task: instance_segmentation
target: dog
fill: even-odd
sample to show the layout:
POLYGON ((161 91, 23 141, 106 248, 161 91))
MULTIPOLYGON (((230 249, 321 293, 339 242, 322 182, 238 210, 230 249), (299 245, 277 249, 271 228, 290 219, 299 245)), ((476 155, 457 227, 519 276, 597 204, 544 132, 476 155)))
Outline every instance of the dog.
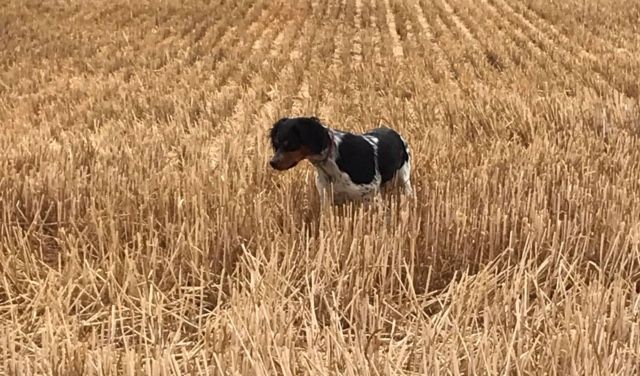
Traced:
POLYGON ((410 179, 411 167, 411 154, 407 143, 395 130, 382 126, 361 134, 356 134, 327 127, 316 117, 297 117, 291 118, 283 117, 272 125, 269 136, 274 154, 269 163, 274 170, 284 171, 293 168, 302 160, 307 160, 316 168, 316 187, 319 193, 321 206, 329 199, 335 204, 349 201, 370 200, 392 182, 401 186, 403 194, 413 196, 413 190, 410 179))

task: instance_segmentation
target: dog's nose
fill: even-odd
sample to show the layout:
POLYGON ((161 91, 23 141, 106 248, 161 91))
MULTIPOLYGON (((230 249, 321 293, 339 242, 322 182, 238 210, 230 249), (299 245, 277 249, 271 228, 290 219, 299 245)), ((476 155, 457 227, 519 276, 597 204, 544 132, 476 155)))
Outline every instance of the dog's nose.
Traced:
POLYGON ((272 168, 276 168, 276 162, 274 160, 270 160, 269 163, 272 168))

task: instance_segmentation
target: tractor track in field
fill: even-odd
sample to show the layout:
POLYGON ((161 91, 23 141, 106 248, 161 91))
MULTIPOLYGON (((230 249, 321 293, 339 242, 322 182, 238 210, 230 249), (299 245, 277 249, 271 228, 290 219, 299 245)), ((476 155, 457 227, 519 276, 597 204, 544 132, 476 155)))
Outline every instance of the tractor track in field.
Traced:
POLYGON ((402 47, 406 54, 408 50, 412 54, 418 47, 418 42, 416 36, 416 30, 414 30, 414 25, 411 20, 410 16, 406 14, 407 10, 406 8, 407 4, 403 2, 403 5, 401 13, 395 13, 395 18, 403 17, 403 24, 405 29, 406 35, 406 47, 402 47))
POLYGON ((556 55, 564 53, 560 50, 556 50, 534 35, 525 27, 510 15, 501 13, 499 9, 494 6, 487 0, 480 0, 478 10, 487 12, 495 23, 495 25, 502 25, 501 29, 506 30, 503 34, 513 40, 516 45, 520 47, 519 50, 528 51, 541 69, 556 78, 557 82, 566 82, 566 77, 573 77, 573 83, 577 83, 582 87, 589 90, 594 90, 594 94, 600 92, 598 88, 584 82, 583 77, 567 67, 564 60, 556 55))
POLYGON ((284 52, 290 47, 295 51, 301 37, 300 23, 293 20, 286 23, 286 37, 284 34, 279 44, 267 49, 260 49, 264 53, 256 55, 260 61, 258 70, 249 74, 247 84, 243 86, 235 105, 232 114, 222 122, 222 128, 229 133, 233 133, 237 131, 237 124, 242 123, 242 120, 251 117, 257 103, 264 102, 257 98, 260 91, 255 88, 265 88, 265 90, 275 83, 279 78, 280 74, 271 70, 279 67, 283 70, 287 66, 286 62, 290 61, 290 57, 284 52))
POLYGON ((303 43, 303 38, 307 31, 309 21, 299 22, 295 19, 287 22, 278 41, 268 48, 269 44, 260 45, 259 51, 264 54, 256 56, 267 57, 261 62, 259 71, 252 73, 246 88, 236 102, 232 113, 221 122, 218 138, 226 140, 224 143, 220 142, 213 144, 208 153, 213 164, 219 162, 220 148, 229 147, 236 142, 246 142, 243 137, 238 138, 238 135, 245 135, 254 131, 255 119, 263 119, 267 113, 270 119, 274 116, 273 103, 284 94, 278 90, 284 81, 289 79, 290 68, 295 54, 302 55, 303 43), (277 71, 270 70, 280 67, 277 71))
POLYGON ((579 75, 580 79, 585 79, 585 85, 589 86, 596 90, 600 96, 606 96, 607 92, 612 93, 617 96, 625 96, 618 89, 601 74, 589 66, 585 66, 581 60, 589 60, 589 54, 583 54, 566 45, 562 40, 556 41, 548 34, 551 32, 542 30, 535 25, 503 0, 489 0, 482 2, 492 8, 503 17, 507 18, 517 26, 527 30, 526 35, 543 50, 548 53, 555 50, 556 54, 549 53, 549 56, 555 60, 568 71, 575 71, 576 66, 581 67, 583 71, 579 75))
POLYGON ((522 5, 511 5, 505 0, 499 0, 505 5, 528 21, 531 25, 542 33, 550 36, 572 54, 588 61, 590 65, 585 68, 592 71, 596 78, 604 81, 617 96, 628 97, 626 90, 625 84, 615 80, 613 72, 623 70, 632 70, 638 66, 632 62, 625 62, 620 59, 620 54, 631 57, 632 55, 629 50, 612 41, 605 40, 582 28, 582 30, 589 38, 597 40, 601 46, 606 46, 606 52, 602 50, 598 52, 600 55, 609 56, 609 58, 604 58, 595 54, 583 44, 569 37, 561 31, 552 23, 539 16, 536 12, 522 5), (603 63, 604 59, 608 63, 603 63))
POLYGON ((372 36, 373 52, 373 59, 374 63, 378 66, 383 66, 382 60, 381 47, 382 39, 380 35, 380 31, 378 23, 378 19, 375 13, 374 9, 376 9, 376 0, 370 0, 369 4, 370 24, 374 32, 372 36))
MULTIPOLYGON (((245 23, 250 23, 248 27, 248 33, 256 32, 256 26, 260 24, 257 21, 267 16, 267 12, 263 8, 260 12, 255 2, 244 14, 241 20, 236 25, 228 24, 223 28, 224 32, 217 31, 213 30, 203 37, 202 40, 206 40, 210 34, 216 35, 212 38, 214 38, 212 51, 207 54, 207 59, 218 59, 219 55, 225 50, 231 51, 235 50, 238 44, 242 42, 242 38, 233 38, 238 26, 242 27, 245 23)), ((228 58, 223 63, 215 64, 214 70, 210 76, 212 85, 217 86, 224 85, 224 81, 228 76, 230 68, 234 66, 228 58)), ((243 56, 241 52, 240 56, 243 56)))
MULTIPOLYGON (((432 28, 425 16, 424 12, 419 0, 412 1, 414 11, 417 34, 419 40, 428 45, 428 48, 434 52, 433 58, 434 62, 431 69, 431 79, 435 82, 455 82, 459 87, 459 82, 454 79, 454 73, 452 65, 444 51, 437 42, 432 28)), ((429 56, 425 56, 425 58, 429 58, 429 56)))
POLYGON ((251 131, 254 127, 251 119, 274 115, 275 103, 280 102, 290 103, 290 105, 284 105, 283 109, 287 110, 292 108, 294 104, 292 93, 299 93, 304 82, 304 74, 313 55, 303 52, 313 50, 316 32, 312 24, 312 19, 307 18, 303 21, 296 19, 289 21, 289 26, 278 43, 275 43, 269 53, 270 58, 263 63, 263 67, 272 68, 271 74, 255 74, 251 82, 247 87, 251 89, 240 100, 240 107, 229 120, 228 124, 230 133, 238 133, 237 123, 246 125, 249 129, 240 129, 240 131, 251 131), (296 77, 296 67, 301 74, 296 77))
POLYGON ((548 56, 546 52, 527 35, 523 31, 519 26, 501 16, 497 9, 488 5, 486 0, 480 0, 480 6, 477 6, 478 12, 488 13, 487 19, 500 30, 497 32, 507 38, 511 39, 518 48, 519 51, 529 51, 538 61, 538 66, 546 71, 550 71, 549 64, 553 64, 554 67, 558 67, 554 60, 548 56), (505 30, 512 31, 509 33, 505 30))
POLYGON ((458 64, 459 68, 457 70, 459 79, 466 81, 464 86, 467 87, 477 80, 489 84, 493 83, 494 79, 487 79, 482 75, 485 73, 490 74, 491 70, 487 71, 484 68, 478 41, 474 37, 469 30, 455 13, 447 1, 441 0, 431 0, 431 3, 438 15, 435 24, 439 29, 445 44, 451 46, 462 44, 465 48, 449 48, 449 59, 458 64))
POLYGON ((514 65, 510 59, 507 61, 503 56, 495 55, 490 55, 494 50, 501 51, 505 44, 504 42, 512 44, 511 39, 498 28, 491 18, 481 14, 480 10, 475 3, 467 3, 466 12, 459 12, 458 16, 461 22, 465 25, 473 39, 479 44, 483 58, 488 60, 489 65, 495 70, 502 71, 512 69, 514 65), (501 37, 498 45, 492 43, 492 38, 497 35, 501 37), (478 19, 484 20, 484 24, 479 26, 477 22, 473 21, 478 19))
POLYGON ((400 41, 400 37, 397 32, 395 18, 390 5, 389 0, 383 0, 385 10, 387 27, 391 38, 392 44, 392 49, 393 55, 397 60, 401 60, 404 56, 404 52, 400 41))
MULTIPOLYGON (((617 41, 597 35, 582 25, 579 25, 581 33, 585 34, 587 40, 594 40, 601 46, 609 46, 612 48, 607 48, 607 51, 614 51, 625 54, 631 55, 631 51, 622 44, 617 41)), ((564 35, 564 37, 571 41, 571 38, 561 31, 554 25, 533 9, 519 4, 513 4, 512 6, 524 15, 530 20, 534 20, 542 25, 546 25, 553 30, 552 32, 564 35)), ((589 43, 584 42, 579 45, 584 49, 589 49, 589 47, 584 45, 589 43)), ((595 53, 606 53, 606 51, 599 50, 595 53)), ((593 52, 589 51, 588 52, 593 55, 593 52)))
POLYGON ((345 35, 346 28, 345 21, 345 12, 346 8, 347 0, 340 0, 339 12, 337 21, 338 25, 335 35, 334 33, 334 42, 335 48, 331 58, 332 63, 330 69, 332 71, 336 71, 341 69, 342 61, 342 56, 346 49, 346 45, 344 41, 343 35, 345 35))
POLYGON ((435 0, 430 0, 430 6, 421 3, 421 7, 425 9, 432 9, 433 14, 431 19, 430 26, 433 31, 434 38, 434 43, 438 45, 444 56, 444 60, 448 62, 451 73, 450 79, 457 82, 460 89, 467 95, 469 94, 469 87, 475 82, 482 79, 476 68, 460 48, 446 48, 442 46, 458 46, 459 42, 462 38, 456 37, 454 30, 448 23, 445 11, 436 4, 435 0))
POLYGON ((303 115, 304 102, 309 100, 311 96, 309 93, 309 68, 310 61, 314 58, 317 47, 314 42, 317 36, 317 24, 312 25, 310 20, 306 20, 304 26, 304 33, 305 39, 299 39, 292 51, 289 54, 289 63, 278 73, 278 86, 287 94, 283 108, 288 113, 298 114, 303 115), (298 61, 298 65, 293 63, 298 61))
POLYGON ((341 50, 342 42, 339 40, 343 37, 339 34, 340 26, 344 19, 344 14, 342 4, 336 4, 334 9, 330 6, 328 6, 327 12, 335 12, 334 21, 327 26, 329 30, 322 30, 318 43, 320 47, 332 46, 331 59, 326 59, 325 61, 315 62, 312 67, 314 72, 326 72, 327 77, 321 77, 317 74, 314 78, 314 83, 315 89, 319 95, 317 106, 317 113, 321 119, 327 119, 331 118, 330 103, 333 98, 335 89, 331 80, 338 78, 339 64, 340 62, 338 58, 341 54, 341 50))
MULTIPOLYGON (((499 1, 504 6, 514 13, 520 15, 518 16, 528 21, 529 25, 540 34, 551 35, 565 48, 572 52, 576 55, 593 61, 598 60, 596 56, 587 50, 575 41, 571 40, 557 29, 554 25, 541 18, 536 14, 528 9, 518 6, 513 6, 505 1, 499 1)), ((551 36, 549 39, 553 39, 551 36)))
POLYGON ((356 30, 354 35, 352 48, 351 51, 351 57, 354 64, 361 64, 363 60, 362 53, 362 22, 362 11, 363 5, 362 0, 355 0, 355 9, 354 22, 356 30))
MULTIPOLYGON (((229 26, 214 46, 212 52, 208 55, 213 57, 213 59, 221 59, 221 63, 216 63, 213 72, 209 75, 210 79, 206 80, 203 84, 209 86, 216 87, 212 94, 213 98, 225 98, 234 94, 231 93, 235 81, 230 81, 232 75, 240 70, 239 64, 234 63, 235 59, 228 56, 229 51, 237 52, 233 56, 245 60, 250 58, 254 52, 252 43, 237 37, 233 38, 238 26, 229 26)), ((254 3, 244 19, 239 24, 239 28, 249 22, 246 33, 249 37, 248 39, 254 40, 264 33, 264 31, 259 34, 258 26, 261 24, 261 21, 269 17, 269 12, 263 8, 259 13, 255 3, 254 3)), ((215 99, 214 103, 220 102, 215 99)))
MULTIPOLYGON (((255 133, 255 122, 259 123, 259 127, 264 129, 263 133, 258 132, 256 138, 253 138, 254 143, 249 142, 249 148, 259 148, 264 146, 263 136, 276 118, 282 116, 291 116, 302 115, 303 102, 307 98, 301 99, 306 88, 310 63, 313 59, 313 55, 304 51, 313 51, 317 48, 315 43, 320 27, 317 19, 306 18, 300 25, 298 36, 292 46, 290 51, 280 48, 281 57, 287 57, 287 63, 283 63, 279 72, 275 75, 276 79, 267 92, 267 99, 262 101, 259 105, 255 105, 251 115, 244 119, 245 128, 237 131, 248 134, 255 133), (296 70, 303 73, 296 75, 296 70)), ((314 10, 320 5, 313 0, 314 10)))
MULTIPOLYGON (((401 47, 401 44, 396 45, 394 38, 389 27, 389 19, 384 0, 374 0, 375 5, 376 27, 380 37, 380 49, 382 60, 385 67, 396 66, 403 61, 400 58, 399 51, 396 46, 401 47)), ((394 27, 393 32, 397 33, 394 27)))
POLYGON ((333 44, 334 48, 331 57, 331 63, 329 67, 329 71, 335 73, 341 69, 341 58, 345 45, 343 42, 344 28, 346 0, 341 0, 338 7, 336 19, 335 24, 335 31, 331 34, 333 38, 333 44))
MULTIPOLYGON (((317 54, 318 48, 317 44, 313 43, 318 35, 314 27, 311 41, 310 53, 303 55, 305 58, 305 68, 303 72, 301 81, 299 85, 299 88, 291 104, 291 111, 292 115, 304 115, 304 109, 311 99, 310 86, 310 71, 309 67, 311 59, 317 54)), ((315 0, 311 2, 314 13, 319 7, 318 0, 315 0)))
POLYGON ((215 95, 223 99, 217 102, 221 103, 224 107, 216 109, 220 123, 224 123, 229 117, 237 116, 237 111, 242 111, 240 101, 244 92, 244 88, 251 85, 252 81, 265 72, 264 58, 267 56, 267 61, 275 60, 277 56, 269 54, 270 46, 274 39, 280 38, 283 39, 285 31, 289 30, 292 26, 291 22, 286 23, 282 22, 274 22, 278 14, 271 14, 267 17, 258 19, 250 26, 247 33, 248 37, 245 41, 242 53, 245 57, 234 59, 235 65, 230 63, 225 71, 218 73, 225 75, 225 84, 217 91, 215 95), (265 21, 268 26, 262 29, 258 36, 256 31, 260 30, 260 20, 265 21), (247 66, 251 67, 256 66, 258 70, 247 69, 247 66), (244 61, 238 65, 237 60, 244 61))

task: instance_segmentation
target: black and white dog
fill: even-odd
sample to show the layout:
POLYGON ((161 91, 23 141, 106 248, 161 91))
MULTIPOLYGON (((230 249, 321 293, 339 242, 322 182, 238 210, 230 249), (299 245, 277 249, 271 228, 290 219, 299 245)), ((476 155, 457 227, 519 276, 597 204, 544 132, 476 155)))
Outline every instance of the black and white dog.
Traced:
POLYGON ((355 134, 326 127, 315 117, 303 117, 289 118, 285 117, 274 123, 269 136, 275 153, 269 163, 273 168, 281 171, 290 169, 306 158, 316 169, 316 186, 320 195, 321 204, 329 197, 333 197, 335 204, 351 200, 370 199, 391 181, 401 186, 405 194, 412 195, 413 191, 410 180, 411 157, 408 145, 398 133, 391 129, 384 127, 374 129, 362 134, 355 134))

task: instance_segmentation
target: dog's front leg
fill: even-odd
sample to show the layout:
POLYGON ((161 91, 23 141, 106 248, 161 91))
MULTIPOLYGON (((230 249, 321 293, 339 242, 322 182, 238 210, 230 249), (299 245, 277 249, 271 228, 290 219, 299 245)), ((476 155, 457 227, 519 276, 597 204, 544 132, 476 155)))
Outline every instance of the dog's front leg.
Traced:
POLYGON ((411 169, 411 161, 406 161, 400 168, 396 177, 397 180, 402 189, 403 194, 412 198, 414 198, 414 191, 412 187, 410 179, 411 169))
POLYGON ((330 184, 328 179, 321 173, 316 173, 316 186, 319 196, 320 205, 321 209, 322 209, 328 205, 331 199, 330 184))

